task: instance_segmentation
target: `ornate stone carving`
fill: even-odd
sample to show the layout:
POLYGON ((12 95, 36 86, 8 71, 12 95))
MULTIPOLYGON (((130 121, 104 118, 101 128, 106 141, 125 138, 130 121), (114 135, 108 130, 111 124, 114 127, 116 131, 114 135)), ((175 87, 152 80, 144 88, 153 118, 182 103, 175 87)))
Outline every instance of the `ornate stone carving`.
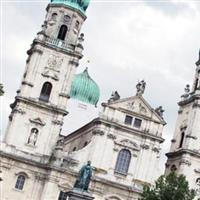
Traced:
POLYGON ((140 151, 140 149, 138 145, 134 142, 127 139, 126 139, 119 141, 115 141, 115 146, 117 146, 124 147, 130 149, 134 151, 140 151))
POLYGON ((128 102, 127 105, 127 109, 132 110, 136 109, 135 108, 135 104, 134 106, 135 102, 134 101, 132 102, 128 102))
POLYGON ((178 163, 181 165, 186 165, 190 166, 191 164, 191 162, 187 159, 183 159, 178 163))
POLYGON ((156 147, 155 147, 151 149, 153 150, 152 151, 156 152, 157 153, 161 152, 160 151, 160 148, 156 147))
POLYGON ((45 126, 46 123, 38 117, 38 118, 33 119, 29 119, 30 122, 36 124, 36 125, 45 126))
POLYGON ((141 144, 140 146, 143 150, 144 149, 148 150, 150 148, 149 145, 145 144, 141 144))
POLYGON ((50 55, 48 60, 47 63, 47 67, 56 71, 59 71, 61 64, 62 66, 63 58, 60 58, 60 56, 50 55))
POLYGON ((190 86, 191 85, 187 84, 184 89, 184 93, 181 97, 184 99, 188 98, 190 94, 190 86))
POLYGON ((93 130, 92 134, 95 135, 100 135, 100 136, 104 135, 104 131, 100 130, 96 129, 98 130, 93 130))
POLYGON ((53 120, 52 123, 56 125, 61 125, 62 126, 63 125, 63 121, 57 120, 53 120))
POLYGON ((50 55, 48 60, 47 62, 47 66, 45 68, 43 73, 41 74, 45 77, 49 77, 57 81, 58 79, 59 81, 58 74, 61 66, 63 62, 63 58, 60 57, 55 55, 50 55))
POLYGON ((110 134, 107 135, 108 138, 114 140, 116 139, 116 136, 115 135, 110 133, 110 134))
POLYGON ((18 113, 23 115, 24 114, 26 113, 23 109, 19 108, 14 108, 12 112, 14 113, 18 113))
POLYGON ((146 108, 140 103, 139 106, 139 112, 142 114, 146 114, 147 112, 146 108))

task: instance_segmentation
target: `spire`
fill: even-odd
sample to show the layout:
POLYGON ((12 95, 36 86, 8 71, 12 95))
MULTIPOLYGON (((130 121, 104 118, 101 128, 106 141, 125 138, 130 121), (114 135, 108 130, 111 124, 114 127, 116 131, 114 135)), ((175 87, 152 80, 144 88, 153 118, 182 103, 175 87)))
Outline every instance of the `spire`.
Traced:
POLYGON ((200 65, 200 48, 199 50, 199 58, 197 62, 196 63, 197 67, 198 66, 200 65))

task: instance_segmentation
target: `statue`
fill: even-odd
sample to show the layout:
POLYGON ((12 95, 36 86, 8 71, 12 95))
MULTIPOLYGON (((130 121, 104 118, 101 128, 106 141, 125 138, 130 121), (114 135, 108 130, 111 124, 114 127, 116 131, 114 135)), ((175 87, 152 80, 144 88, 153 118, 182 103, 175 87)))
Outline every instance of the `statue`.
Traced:
POLYGON ((34 128, 32 128, 31 131, 30 135, 28 139, 28 142, 27 143, 35 146, 37 140, 38 134, 38 129, 34 128))
POLYGON ((200 49, 199 51, 199 59, 196 63, 197 66, 200 66, 200 49))
POLYGON ((119 100, 120 98, 120 96, 118 92, 116 91, 114 92, 112 92, 110 99, 109 98, 108 103, 119 100))
POLYGON ((190 93, 190 85, 188 83, 184 89, 185 92, 181 97, 185 99, 185 98, 189 97, 190 93))
POLYGON ((159 107, 155 109, 156 112, 162 119, 163 117, 164 110, 162 106, 159 106, 159 107))
POLYGON ((76 189, 79 189, 83 191, 86 191, 87 193, 89 185, 91 177, 92 177, 92 170, 91 163, 92 162, 88 161, 87 165, 85 165, 80 169, 78 178, 77 179, 74 185, 75 190, 76 189))
POLYGON ((136 95, 142 95, 144 93, 146 85, 146 82, 143 80, 139 82, 138 83, 136 86, 137 91, 136 95))

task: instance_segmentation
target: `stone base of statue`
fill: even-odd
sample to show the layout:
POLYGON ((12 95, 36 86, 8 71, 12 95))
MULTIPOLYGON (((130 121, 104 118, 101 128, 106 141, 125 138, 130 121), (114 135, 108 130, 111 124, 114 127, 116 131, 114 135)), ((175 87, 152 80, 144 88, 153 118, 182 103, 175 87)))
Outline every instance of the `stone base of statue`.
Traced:
POLYGON ((68 198, 68 200, 93 200, 94 198, 91 194, 85 191, 83 191, 75 188, 71 191, 67 192, 68 198))

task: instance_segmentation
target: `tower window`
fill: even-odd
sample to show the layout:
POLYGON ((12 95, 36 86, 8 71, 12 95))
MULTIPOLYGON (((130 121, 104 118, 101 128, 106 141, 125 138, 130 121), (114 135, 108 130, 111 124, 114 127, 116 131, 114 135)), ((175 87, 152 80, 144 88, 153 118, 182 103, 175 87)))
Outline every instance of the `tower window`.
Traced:
POLYGON ((185 134, 185 132, 182 132, 181 134, 181 138, 179 146, 179 148, 182 148, 184 140, 185 134))
POLYGON ((79 25, 80 25, 79 21, 76 21, 75 26, 76 29, 79 29, 79 25))
POLYGON ((139 128, 141 127, 142 120, 137 118, 135 118, 134 123, 134 127, 139 128))
POLYGON ((58 37, 57 38, 61 40, 64 40, 68 29, 66 25, 62 25, 60 28, 58 35, 58 37))
POLYGON ((64 22, 67 23, 71 20, 71 17, 68 15, 64 15, 64 22))
POLYGON ((51 92, 52 88, 52 84, 49 82, 45 82, 43 85, 40 95, 39 100, 47 102, 49 101, 49 99, 51 92))
POLYGON ((131 159, 131 155, 130 151, 126 149, 122 149, 119 153, 118 155, 116 164, 115 168, 115 172, 125 174, 125 176, 128 172, 129 167, 131 159))
POLYGON ((132 123, 133 117, 126 115, 124 123, 127 125, 131 125, 132 123))
POLYGON ((61 190, 58 198, 58 200, 66 200, 67 198, 67 193, 62 191, 61 190))
POLYGON ((24 185, 25 181, 25 176, 23 175, 19 175, 17 178, 16 185, 15 183, 15 188, 19 190, 23 190, 24 185))
POLYGON ((56 21, 57 15, 57 13, 53 13, 51 19, 51 20, 56 21))

